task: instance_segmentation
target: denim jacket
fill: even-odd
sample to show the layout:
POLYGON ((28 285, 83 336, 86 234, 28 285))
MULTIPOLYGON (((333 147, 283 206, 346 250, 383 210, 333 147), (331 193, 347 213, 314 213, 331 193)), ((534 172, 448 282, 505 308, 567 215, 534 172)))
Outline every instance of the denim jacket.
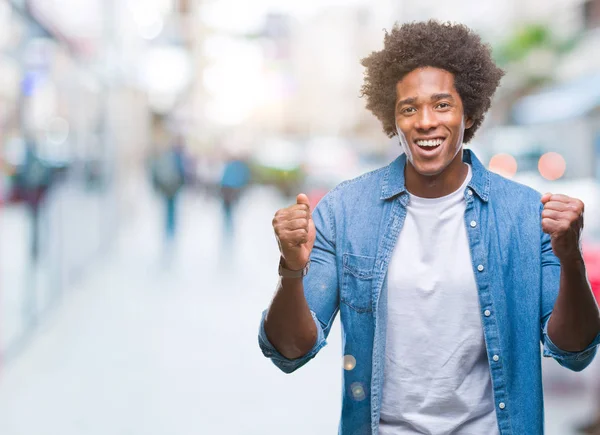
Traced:
MULTIPOLYGON (((582 352, 566 352, 554 345, 547 334, 547 327, 559 289, 560 263, 553 253, 549 236, 541 230, 541 195, 533 189, 508 180, 487 170, 470 150, 464 150, 463 160, 472 166, 472 178, 464 193, 466 202, 465 221, 478 292, 481 318, 490 368, 498 425, 501 435, 543 435, 544 425, 540 351, 543 346, 543 356, 554 358, 563 366, 575 371, 583 370, 594 358, 600 335, 582 352)), ((305 295, 317 327, 318 337, 314 346, 305 356, 294 360, 285 359, 269 342, 264 331, 264 311, 259 330, 259 343, 264 355, 284 372, 291 373, 311 360, 325 344, 336 314, 340 312, 343 353, 353 362, 344 368, 342 413, 338 434, 347 435, 377 435, 380 416, 386 336, 387 296, 386 276, 392 253, 405 219, 408 199, 404 175, 406 156, 402 155, 388 166, 343 183, 332 190, 321 200, 313 212, 317 233, 311 257, 311 267, 303 282, 305 295)))

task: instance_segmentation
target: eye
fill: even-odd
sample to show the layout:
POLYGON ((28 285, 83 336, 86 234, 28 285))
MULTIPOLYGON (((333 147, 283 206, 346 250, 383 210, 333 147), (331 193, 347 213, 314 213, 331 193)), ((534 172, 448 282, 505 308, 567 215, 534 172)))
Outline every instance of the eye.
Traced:
POLYGON ((450 108, 450 104, 446 102, 442 102, 440 103, 439 103, 437 107, 443 109, 450 108))
POLYGON ((406 107, 399 112, 402 114, 410 114, 415 112, 417 110, 413 107, 406 107))

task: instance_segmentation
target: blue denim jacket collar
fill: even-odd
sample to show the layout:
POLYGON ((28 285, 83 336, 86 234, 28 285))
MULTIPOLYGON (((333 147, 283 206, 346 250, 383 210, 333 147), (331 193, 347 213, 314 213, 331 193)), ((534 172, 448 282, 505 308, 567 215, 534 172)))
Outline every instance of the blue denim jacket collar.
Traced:
MULTIPOLYGON (((405 179, 405 167, 407 160, 406 154, 402 154, 386 168, 382 183, 381 200, 387 200, 406 192, 405 179)), ((471 165, 472 169, 472 178, 468 186, 485 202, 489 201, 490 185, 490 178, 489 173, 471 150, 465 149, 463 152, 463 161, 471 165)))

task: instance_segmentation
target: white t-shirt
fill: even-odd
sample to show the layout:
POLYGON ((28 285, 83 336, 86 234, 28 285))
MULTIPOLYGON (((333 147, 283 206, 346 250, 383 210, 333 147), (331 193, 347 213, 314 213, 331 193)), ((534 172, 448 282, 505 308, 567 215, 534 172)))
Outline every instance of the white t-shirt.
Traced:
POLYGON ((468 241, 464 215, 466 207, 464 192, 472 175, 470 165, 468 175, 463 184, 456 192, 441 198, 427 199, 410 195, 406 219, 391 259, 388 275, 388 313, 383 393, 379 434, 383 435, 418 434, 444 435, 451 434, 471 435, 498 434, 489 366, 487 359, 477 290, 468 241))

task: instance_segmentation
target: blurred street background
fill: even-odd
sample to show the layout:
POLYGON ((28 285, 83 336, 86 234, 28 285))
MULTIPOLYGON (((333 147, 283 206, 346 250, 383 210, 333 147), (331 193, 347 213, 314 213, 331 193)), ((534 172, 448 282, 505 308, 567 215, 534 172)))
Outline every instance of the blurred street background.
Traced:
MULTIPOLYGON (((384 33, 393 23, 433 18, 462 22, 479 32, 506 73, 485 123, 469 146, 491 170, 545 192, 558 192, 582 198, 586 205, 584 248, 590 281, 600 297, 600 29, 600 0, 371 0, 0 0, 0 435, 174 434, 315 435, 336 433, 339 418, 342 361, 339 322, 333 327, 328 344, 314 361, 292 376, 282 374, 259 352, 257 334, 261 311, 268 306, 277 282, 278 251, 270 222, 276 210, 294 203, 296 193, 307 193, 313 205, 335 184, 391 162, 400 152, 397 139, 388 139, 359 96, 363 75, 360 59, 381 48, 384 33)), ((548 435, 573 435, 600 416, 600 359, 582 373, 574 374, 544 358, 545 415, 548 435)))

